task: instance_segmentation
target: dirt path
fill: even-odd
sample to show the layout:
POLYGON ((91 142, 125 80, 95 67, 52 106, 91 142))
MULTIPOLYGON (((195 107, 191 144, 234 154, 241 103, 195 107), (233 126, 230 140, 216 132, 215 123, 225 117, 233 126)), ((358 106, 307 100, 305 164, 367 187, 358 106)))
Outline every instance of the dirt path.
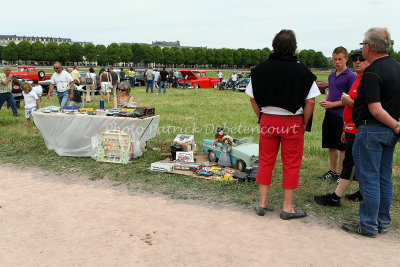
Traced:
POLYGON ((301 221, 281 221, 277 212, 270 213, 265 217, 257 217, 252 211, 232 206, 217 207, 203 202, 172 200, 164 197, 130 192, 123 186, 112 186, 112 182, 105 180, 92 182, 83 177, 62 177, 36 169, 16 169, 10 166, 0 165, 0 266, 161 266, 165 265, 186 266, 328 266, 400 266, 400 241, 396 235, 390 234, 373 239, 348 234, 335 227, 330 228, 316 223, 310 218, 308 223, 301 221))

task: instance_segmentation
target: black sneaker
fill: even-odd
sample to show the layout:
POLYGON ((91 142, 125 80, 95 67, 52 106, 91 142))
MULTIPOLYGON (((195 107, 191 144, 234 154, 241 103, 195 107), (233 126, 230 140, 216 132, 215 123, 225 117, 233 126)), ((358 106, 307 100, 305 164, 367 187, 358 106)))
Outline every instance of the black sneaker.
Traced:
POLYGON ((336 173, 330 170, 328 171, 322 175, 317 177, 319 179, 331 179, 336 173))
POLYGON ((352 194, 346 194, 345 196, 348 200, 355 201, 361 201, 363 200, 362 193, 361 195, 360 191, 358 191, 352 194))
POLYGON ((334 173, 333 171, 333 177, 331 178, 330 179, 329 183, 332 184, 337 184, 339 183, 340 175, 339 173, 334 173))
POLYGON ((327 195, 315 196, 314 195, 314 199, 316 203, 320 205, 327 206, 339 207, 341 206, 340 199, 335 199, 333 196, 333 194, 325 194, 327 195))
POLYGON ((364 231, 359 225, 355 224, 343 223, 341 228, 347 232, 362 235, 367 237, 374 238, 376 237, 376 234, 374 234, 364 231))

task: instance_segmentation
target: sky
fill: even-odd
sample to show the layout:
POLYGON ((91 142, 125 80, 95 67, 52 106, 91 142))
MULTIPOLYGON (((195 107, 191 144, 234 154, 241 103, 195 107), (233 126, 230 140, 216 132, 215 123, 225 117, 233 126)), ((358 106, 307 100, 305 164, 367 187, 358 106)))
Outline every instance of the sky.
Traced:
POLYGON ((1 28, 0 34, 27 36, 42 36, 70 38, 74 41, 85 41, 107 45, 113 42, 125 42, 150 43, 154 41, 180 41, 182 46, 205 46, 209 48, 234 48, 261 49, 265 47, 271 48, 274 35, 282 29, 291 29, 296 33, 298 50, 311 49, 323 52, 325 56, 330 56, 334 48, 340 45, 346 47, 349 51, 360 48, 359 43, 363 41, 363 35, 370 27, 387 27, 395 43, 394 50, 400 52, 400 1, 396 0, 377 1, 373 0, 338 0, 334 1, 312 0, 281 0, 277 1, 263 0, 203 0, 199 1, 183 0, 160 1, 156 0, 121 0, 115 1, 69 0, 65 1, 43 0, 19 0, 2 3, 1 28))

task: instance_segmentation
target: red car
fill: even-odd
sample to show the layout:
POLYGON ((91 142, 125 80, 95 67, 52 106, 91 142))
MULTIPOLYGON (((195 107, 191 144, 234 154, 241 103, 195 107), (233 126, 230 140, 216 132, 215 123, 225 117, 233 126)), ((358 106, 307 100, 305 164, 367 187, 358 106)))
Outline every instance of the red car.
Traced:
POLYGON ((208 78, 207 75, 206 71, 202 70, 192 70, 184 69, 179 71, 182 73, 183 79, 178 80, 178 88, 217 88, 219 85, 220 80, 217 78, 208 78))
POLYGON ((11 72, 12 75, 20 77, 26 79, 30 79, 32 80, 37 79, 38 81, 42 81, 46 80, 51 79, 52 74, 45 74, 44 71, 41 71, 37 72, 35 66, 23 65, 17 67, 17 71, 13 72, 11 72))
POLYGON ((327 88, 329 87, 329 83, 327 82, 322 81, 318 81, 316 82, 321 94, 325 94, 326 93, 328 89, 327 88))

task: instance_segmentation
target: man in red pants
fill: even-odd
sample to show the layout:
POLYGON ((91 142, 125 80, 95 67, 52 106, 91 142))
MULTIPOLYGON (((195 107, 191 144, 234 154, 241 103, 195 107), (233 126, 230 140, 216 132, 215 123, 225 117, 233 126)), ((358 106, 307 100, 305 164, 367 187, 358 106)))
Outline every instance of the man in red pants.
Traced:
POLYGON ((246 90, 251 102, 254 111, 260 120, 259 165, 256 179, 259 184, 260 194, 260 201, 255 208, 256 214, 261 216, 265 215, 267 208, 267 198, 277 154, 281 145, 281 155, 283 167, 283 179, 282 186, 284 190, 284 198, 283 209, 279 216, 284 220, 301 218, 308 215, 305 211, 294 209, 292 202, 294 190, 298 188, 301 162, 303 154, 304 138, 304 132, 311 129, 311 119, 315 104, 315 98, 320 92, 315 82, 316 76, 303 64, 299 62, 294 54, 297 47, 296 38, 294 32, 290 30, 281 30, 275 37, 272 44, 274 52, 270 55, 268 59, 251 70, 251 81, 246 90))

